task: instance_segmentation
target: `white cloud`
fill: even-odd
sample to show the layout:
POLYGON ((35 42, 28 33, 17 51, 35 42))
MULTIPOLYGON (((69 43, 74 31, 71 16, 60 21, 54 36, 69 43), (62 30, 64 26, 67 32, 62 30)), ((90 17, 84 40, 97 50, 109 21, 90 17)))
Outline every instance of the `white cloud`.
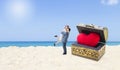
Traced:
POLYGON ((101 3, 107 5, 117 5, 119 2, 119 0, 101 0, 101 3))

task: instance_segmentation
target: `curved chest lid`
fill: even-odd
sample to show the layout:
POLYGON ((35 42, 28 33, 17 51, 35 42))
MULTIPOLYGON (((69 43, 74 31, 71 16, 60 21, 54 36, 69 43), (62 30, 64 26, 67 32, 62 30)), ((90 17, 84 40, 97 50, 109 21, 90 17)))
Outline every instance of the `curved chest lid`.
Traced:
POLYGON ((108 31, 107 27, 97 26, 92 24, 88 25, 84 24, 79 24, 78 23, 77 28, 80 34, 82 32, 87 33, 94 32, 99 34, 100 36, 100 42, 106 43, 106 41, 108 38, 108 31))

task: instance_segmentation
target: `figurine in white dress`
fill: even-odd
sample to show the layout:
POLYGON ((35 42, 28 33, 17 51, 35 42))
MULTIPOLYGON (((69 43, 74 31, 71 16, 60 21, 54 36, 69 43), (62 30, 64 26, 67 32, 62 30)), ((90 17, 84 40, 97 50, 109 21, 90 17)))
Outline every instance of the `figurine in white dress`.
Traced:
MULTIPOLYGON (((53 36, 57 38, 57 40, 54 44, 54 46, 55 46, 60 43, 62 42, 63 35, 61 34, 59 36, 57 35, 53 36)), ((63 32, 65 32, 65 29, 63 29, 61 33, 63 32)))

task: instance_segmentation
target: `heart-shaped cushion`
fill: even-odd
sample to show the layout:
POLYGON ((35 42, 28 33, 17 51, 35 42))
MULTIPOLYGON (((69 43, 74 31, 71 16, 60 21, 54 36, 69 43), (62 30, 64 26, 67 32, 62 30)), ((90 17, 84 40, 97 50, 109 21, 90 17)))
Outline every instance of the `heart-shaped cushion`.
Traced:
POLYGON ((96 33, 92 33, 94 32, 88 34, 82 33, 80 33, 77 37, 77 42, 80 44, 89 45, 87 46, 95 47, 97 45, 100 40, 100 35, 96 33))

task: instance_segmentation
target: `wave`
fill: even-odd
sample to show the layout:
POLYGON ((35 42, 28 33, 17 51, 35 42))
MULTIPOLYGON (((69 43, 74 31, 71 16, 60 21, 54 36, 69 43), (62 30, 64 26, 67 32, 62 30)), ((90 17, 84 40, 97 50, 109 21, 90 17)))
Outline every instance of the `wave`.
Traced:
POLYGON ((116 45, 106 45, 106 47, 120 47, 120 44, 116 45))

